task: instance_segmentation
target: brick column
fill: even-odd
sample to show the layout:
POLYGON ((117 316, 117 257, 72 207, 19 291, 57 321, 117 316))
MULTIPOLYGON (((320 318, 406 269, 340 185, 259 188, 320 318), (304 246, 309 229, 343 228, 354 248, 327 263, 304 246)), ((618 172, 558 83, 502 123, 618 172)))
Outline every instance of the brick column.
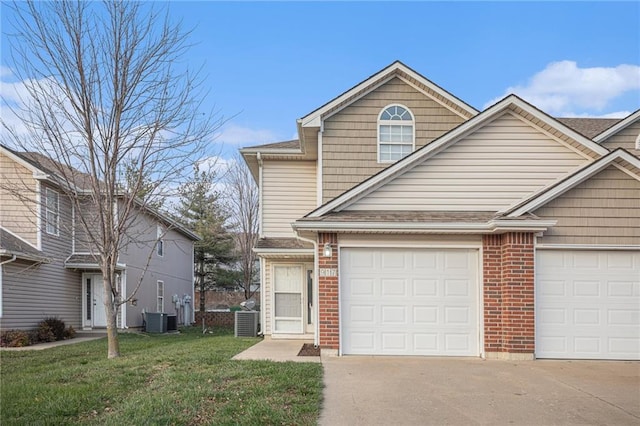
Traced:
POLYGON ((505 352, 514 353, 533 353, 535 348, 534 294, 534 258, 533 233, 508 233, 503 235, 502 254, 503 313, 503 347, 505 352))
POLYGON ((319 297, 319 322, 320 344, 321 348, 335 349, 339 349, 339 306, 338 273, 337 275, 338 265, 337 234, 333 233, 318 233, 318 265, 320 270, 318 275, 319 297), (325 257, 323 252, 325 243, 331 243, 332 250, 332 257, 325 257), (335 274, 327 273, 334 270, 335 274))
POLYGON ((485 235, 483 238, 483 260, 484 298, 484 344, 485 352, 502 352, 503 343, 502 338, 502 276, 501 272, 502 260, 502 235, 485 235))
POLYGON ((499 353, 514 354, 522 354, 526 357, 533 356, 535 348, 534 291, 534 235, 530 233, 519 233, 515 232, 498 235, 487 235, 483 237, 484 313, 485 351, 488 357, 510 357, 498 355, 499 353))

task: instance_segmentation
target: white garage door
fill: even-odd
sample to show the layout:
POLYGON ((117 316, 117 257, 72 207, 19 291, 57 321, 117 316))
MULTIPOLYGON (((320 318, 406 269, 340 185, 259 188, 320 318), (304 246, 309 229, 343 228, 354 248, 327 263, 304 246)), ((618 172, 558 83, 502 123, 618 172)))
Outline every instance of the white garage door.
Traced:
POLYGON ((479 356, 478 301, 478 251, 465 249, 403 249, 343 248, 340 255, 341 311, 341 344, 343 354, 479 356))
POLYGON ((584 251, 538 250, 536 260, 536 357, 541 358, 608 359, 640 359, 640 251, 584 251))

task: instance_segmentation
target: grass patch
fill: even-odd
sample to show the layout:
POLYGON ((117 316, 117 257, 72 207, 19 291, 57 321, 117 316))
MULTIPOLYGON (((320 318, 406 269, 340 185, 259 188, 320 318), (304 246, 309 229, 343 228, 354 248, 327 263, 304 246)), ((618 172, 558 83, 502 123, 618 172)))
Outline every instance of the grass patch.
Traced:
POLYGON ((0 360, 0 424, 102 424, 106 425, 143 424, 285 424, 307 425, 316 424, 319 414, 322 391, 322 366, 316 363, 278 363, 266 361, 232 361, 231 357, 259 341, 253 338, 236 338, 226 330, 203 336, 198 328, 190 328, 177 335, 152 335, 120 334, 121 358, 106 360, 106 338, 42 351, 2 352, 0 360))

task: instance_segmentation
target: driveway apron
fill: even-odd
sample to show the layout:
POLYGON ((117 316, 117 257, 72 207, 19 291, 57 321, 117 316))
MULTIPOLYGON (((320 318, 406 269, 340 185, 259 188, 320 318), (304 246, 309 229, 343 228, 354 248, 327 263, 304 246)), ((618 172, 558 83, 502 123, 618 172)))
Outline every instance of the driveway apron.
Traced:
POLYGON ((380 357, 345 356, 341 357, 323 357, 325 387, 324 392, 324 403, 320 419, 320 425, 485 425, 507 424, 531 425, 640 425, 640 363, 619 361, 504 361, 458 358, 380 357))

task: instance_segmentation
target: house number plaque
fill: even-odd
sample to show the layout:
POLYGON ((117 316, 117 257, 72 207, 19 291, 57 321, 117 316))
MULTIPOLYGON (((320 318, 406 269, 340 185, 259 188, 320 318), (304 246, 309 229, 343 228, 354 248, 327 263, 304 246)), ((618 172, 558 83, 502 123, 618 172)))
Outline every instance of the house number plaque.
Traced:
POLYGON ((322 277, 337 277, 337 269, 335 268, 320 268, 319 271, 319 275, 322 277))

